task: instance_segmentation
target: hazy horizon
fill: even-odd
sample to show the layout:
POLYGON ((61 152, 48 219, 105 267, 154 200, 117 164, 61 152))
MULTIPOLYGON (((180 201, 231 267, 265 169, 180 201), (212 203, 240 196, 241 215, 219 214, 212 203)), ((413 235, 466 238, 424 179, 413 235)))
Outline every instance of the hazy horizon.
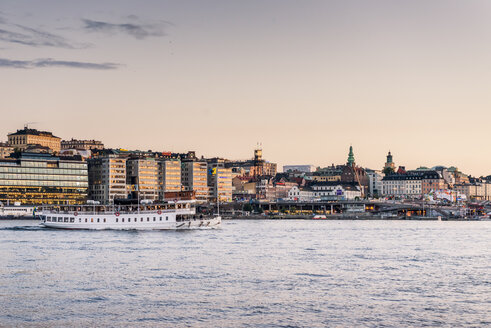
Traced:
POLYGON ((357 165, 380 170, 390 149, 396 165, 412 169, 422 166, 456 166, 464 173, 480 176, 491 174, 491 153, 485 149, 489 138, 491 67, 491 43, 491 1, 450 2, 446 1, 253 1, 241 2, 219 1, 35 1, 7 0, 0 3, 0 81, 3 92, 0 104, 5 118, 0 124, 0 141, 6 141, 8 134, 33 121, 32 128, 50 131, 61 138, 98 139, 109 147, 161 151, 185 152, 193 149, 199 155, 241 159, 250 158, 257 143, 262 143, 264 158, 279 165, 306 164, 321 166, 346 163, 349 145, 353 145, 357 165))

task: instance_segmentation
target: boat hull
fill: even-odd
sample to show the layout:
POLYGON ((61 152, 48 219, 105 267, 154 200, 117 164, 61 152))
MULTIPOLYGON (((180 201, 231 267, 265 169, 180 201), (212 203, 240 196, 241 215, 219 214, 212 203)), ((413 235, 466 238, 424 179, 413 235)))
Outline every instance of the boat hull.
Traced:
POLYGON ((138 224, 142 222, 122 224, 108 223, 93 224, 89 223, 75 223, 53 222, 42 222, 41 225, 48 228, 72 230, 178 230, 201 229, 209 229, 221 227, 221 217, 214 217, 212 218, 200 219, 177 222, 173 222, 152 224, 138 224))

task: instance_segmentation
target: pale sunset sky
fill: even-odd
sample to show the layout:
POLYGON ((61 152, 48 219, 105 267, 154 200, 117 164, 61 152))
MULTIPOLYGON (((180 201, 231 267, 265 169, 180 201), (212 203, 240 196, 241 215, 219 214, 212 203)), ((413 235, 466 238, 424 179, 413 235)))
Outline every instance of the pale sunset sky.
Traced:
POLYGON ((107 1, 1 0, 0 5, 0 110, 0 141, 6 141, 7 134, 23 127, 26 122, 38 122, 31 127, 50 131, 62 138, 95 139, 103 141, 108 147, 179 152, 194 150, 200 155, 240 159, 250 158, 257 142, 261 142, 265 159, 280 164, 312 164, 318 166, 346 163, 349 146, 353 144, 357 165, 381 170, 388 150, 392 151, 395 163, 413 169, 421 166, 454 165, 466 173, 478 176, 491 174, 491 0, 358 1, 266 1, 175 1, 115 0, 107 1))

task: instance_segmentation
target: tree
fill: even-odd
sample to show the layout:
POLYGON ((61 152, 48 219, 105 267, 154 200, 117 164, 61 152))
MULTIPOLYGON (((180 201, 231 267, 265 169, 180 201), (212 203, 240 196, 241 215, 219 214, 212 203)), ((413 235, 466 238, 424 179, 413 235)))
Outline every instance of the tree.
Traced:
POLYGON ((243 207, 243 211, 250 212, 253 210, 252 206, 249 204, 245 204, 243 207))
POLYGON ((390 175, 395 173, 395 170, 391 167, 388 167, 384 168, 382 172, 386 175, 390 175))

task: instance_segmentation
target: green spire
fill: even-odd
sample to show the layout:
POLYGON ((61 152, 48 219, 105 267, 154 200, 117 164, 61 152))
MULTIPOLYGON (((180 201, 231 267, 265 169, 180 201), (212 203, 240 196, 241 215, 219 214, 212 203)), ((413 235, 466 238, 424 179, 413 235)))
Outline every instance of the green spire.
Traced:
POLYGON ((350 166, 353 166, 355 162, 353 151, 353 147, 351 146, 350 146, 348 159, 348 163, 346 163, 350 166))

